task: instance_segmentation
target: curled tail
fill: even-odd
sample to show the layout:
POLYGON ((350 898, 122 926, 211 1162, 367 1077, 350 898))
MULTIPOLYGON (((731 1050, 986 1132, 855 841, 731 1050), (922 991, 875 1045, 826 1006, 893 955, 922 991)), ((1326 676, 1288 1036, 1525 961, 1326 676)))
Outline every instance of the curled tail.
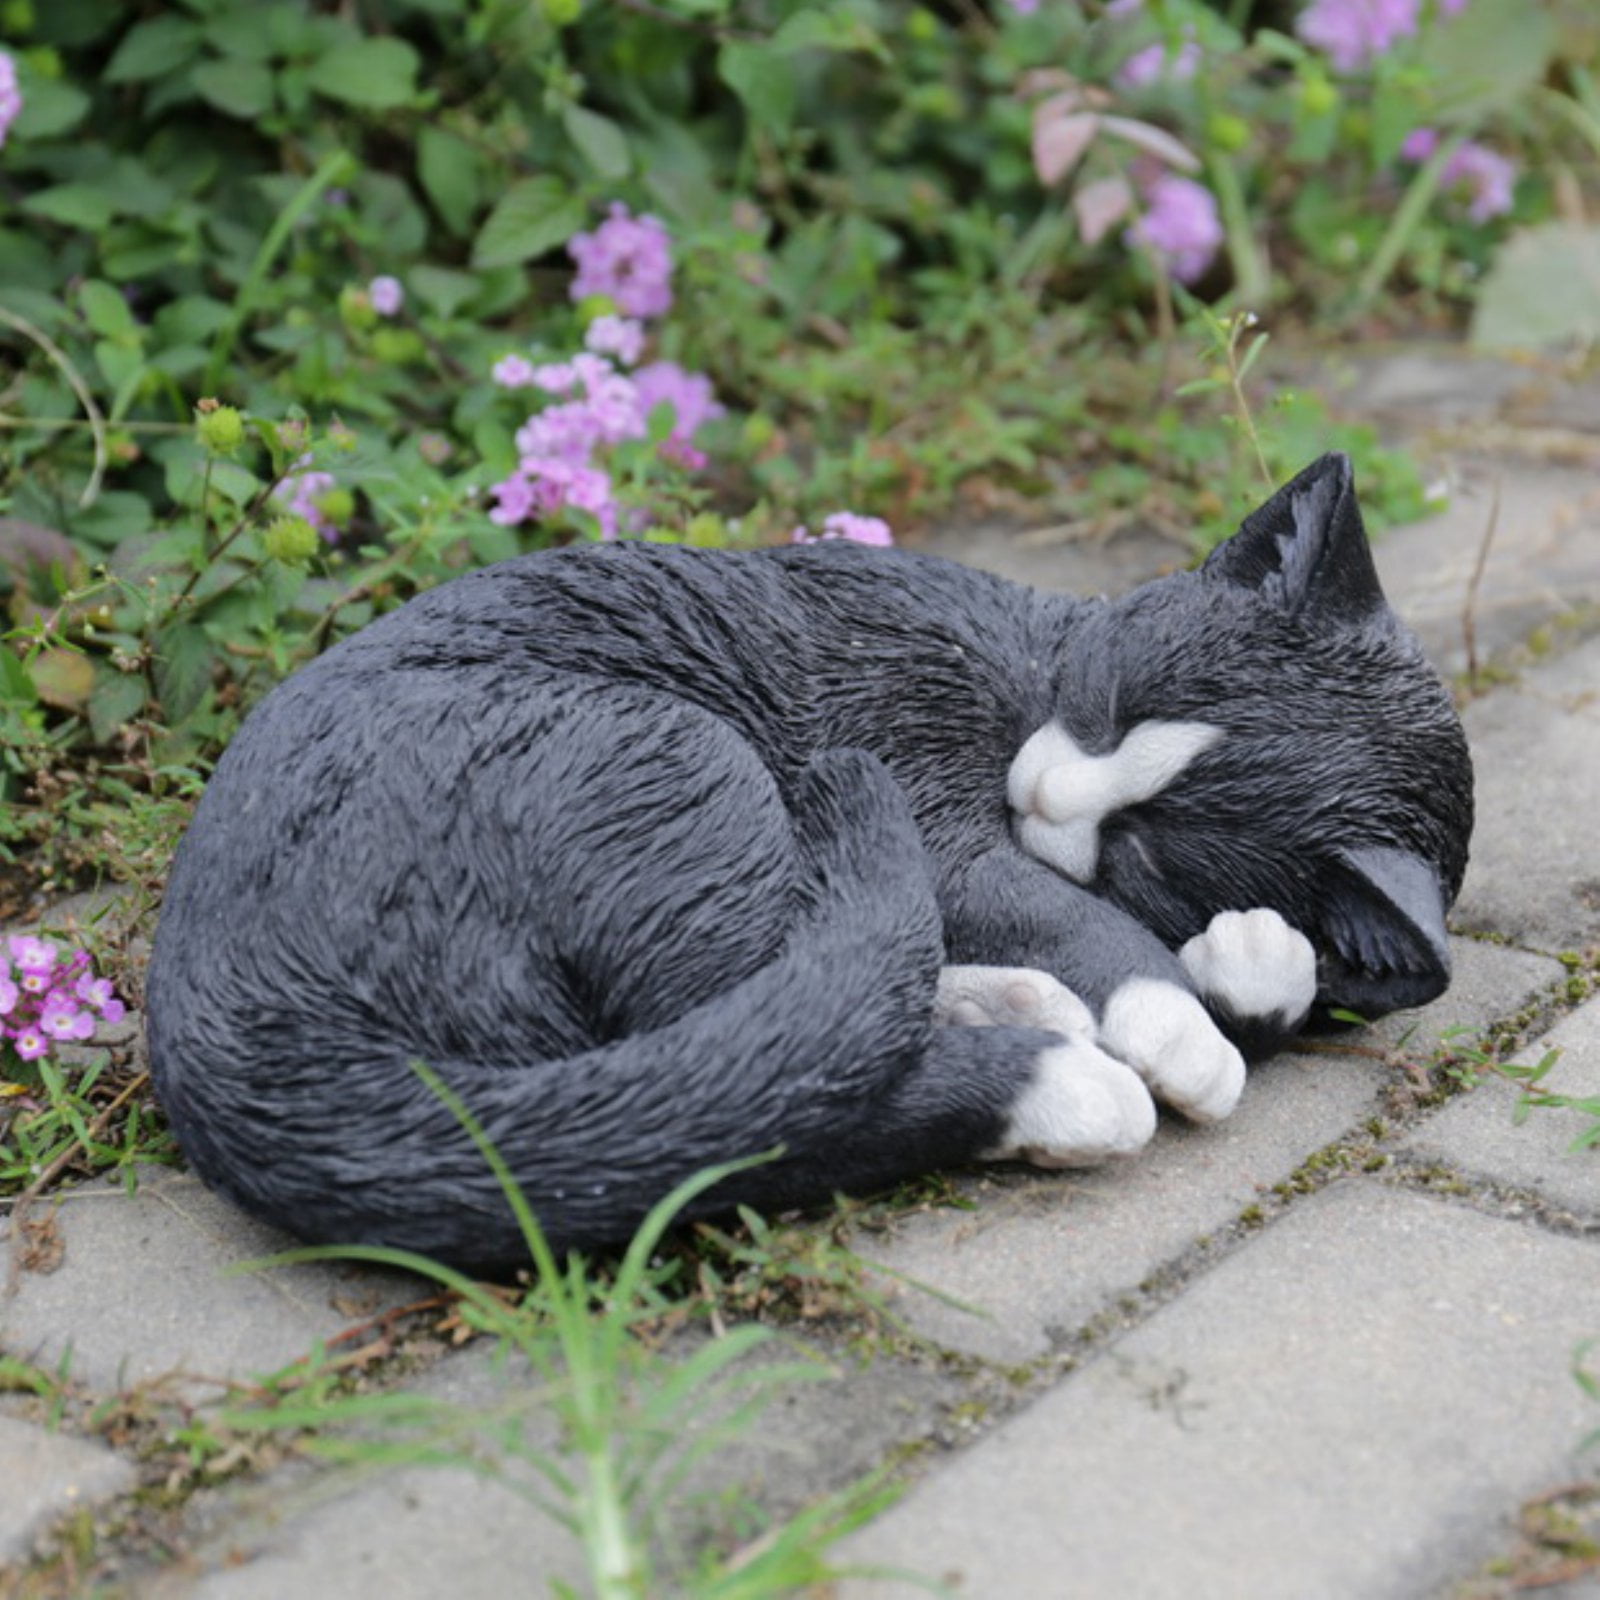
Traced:
MULTIPOLYGON (((927 859, 904 798, 878 760, 849 750, 816 757, 797 782, 782 832, 795 859, 793 919, 773 958, 671 1021, 568 1056, 508 1066, 454 1055, 427 1061, 471 1111, 510 1169, 556 1247, 621 1240, 676 1183, 705 1166, 783 1146, 779 1159, 734 1176, 696 1202, 701 1213, 744 1202, 767 1208, 886 1182, 975 1154, 992 1143, 1036 1056, 1040 1037, 1018 1029, 936 1030, 930 1019, 943 942, 927 859)), ((202 1069, 165 1018, 173 986, 151 975, 151 1057, 160 1093, 186 1152, 203 1177, 254 1212, 309 1239, 396 1245, 483 1270, 522 1263, 527 1251, 497 1181, 452 1113, 409 1066, 418 1053, 390 1045, 324 1063, 288 1082, 241 1071, 218 1050, 202 1069)))

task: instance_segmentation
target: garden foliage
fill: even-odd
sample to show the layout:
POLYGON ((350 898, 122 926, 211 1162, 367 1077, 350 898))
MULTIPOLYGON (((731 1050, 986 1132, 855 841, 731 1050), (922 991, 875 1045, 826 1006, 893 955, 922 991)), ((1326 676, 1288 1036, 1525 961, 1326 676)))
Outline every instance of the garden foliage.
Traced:
POLYGON ((250 700, 305 658, 423 584, 550 539, 621 536, 759 542, 871 512, 899 525, 966 494, 1021 492, 1071 518, 1137 515, 1214 535, 1250 497, 1258 464, 1280 474, 1332 442, 1355 446, 1379 514, 1419 511, 1417 478, 1303 398, 1272 407, 1249 451, 1236 449, 1230 421, 1174 397, 1196 370, 1180 326, 1219 301, 1301 317, 1370 306, 1390 283, 1459 303, 1489 264, 1506 218, 1544 216, 1565 166, 1589 150, 1596 27, 1585 0, 1318 0, 1202 5, 1196 0, 1014 0, 947 5, 888 0, 215 0, 4 0, 0 5, 0 320, 1 561, 11 584, 12 650, 0 651, 0 752, 10 776, 5 832, 36 841, 64 803, 190 786, 250 700))

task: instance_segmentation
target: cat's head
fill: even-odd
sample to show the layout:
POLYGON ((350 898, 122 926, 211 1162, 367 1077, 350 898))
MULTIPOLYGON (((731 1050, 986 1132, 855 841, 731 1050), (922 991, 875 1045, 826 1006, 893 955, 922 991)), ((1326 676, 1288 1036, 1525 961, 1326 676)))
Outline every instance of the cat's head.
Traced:
POLYGON ((1329 454, 1308 468, 1262 506, 1196 571, 1160 580, 1097 612, 1073 633, 1062 663, 1055 722, 1035 735, 1033 767, 1017 761, 1035 816, 1017 815, 1024 846, 1135 916, 1175 947, 1204 928, 1218 910, 1271 906, 1310 939, 1319 957, 1319 1003, 1370 1015, 1425 1002, 1444 990, 1450 974, 1445 915, 1463 880, 1473 813, 1471 761, 1451 697, 1381 593, 1345 456, 1329 454))

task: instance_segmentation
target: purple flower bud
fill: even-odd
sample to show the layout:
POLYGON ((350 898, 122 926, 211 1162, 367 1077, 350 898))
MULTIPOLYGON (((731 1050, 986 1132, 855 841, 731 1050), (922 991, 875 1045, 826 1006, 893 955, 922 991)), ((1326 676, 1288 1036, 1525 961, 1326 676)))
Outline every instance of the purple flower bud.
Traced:
POLYGON ((367 290, 369 302, 373 310, 383 317, 391 317, 397 314, 403 306, 405 297, 403 287, 397 278, 387 275, 381 275, 372 279, 367 290))

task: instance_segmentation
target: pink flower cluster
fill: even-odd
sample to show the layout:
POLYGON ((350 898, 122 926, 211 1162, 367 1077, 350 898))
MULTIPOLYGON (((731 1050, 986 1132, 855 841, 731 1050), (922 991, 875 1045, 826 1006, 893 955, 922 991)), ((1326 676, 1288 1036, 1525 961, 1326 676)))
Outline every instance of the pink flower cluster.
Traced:
MULTIPOLYGON (((324 508, 323 500, 338 488, 337 481, 332 473, 319 470, 297 470, 287 475, 273 490, 269 498, 289 515, 304 517, 326 542, 335 542, 339 535, 339 528, 324 508)), ((312 458, 308 453, 296 462, 297 469, 305 469, 312 458)))
POLYGON ((622 513, 603 457, 609 448, 648 437, 652 415, 664 405, 670 413, 670 430, 660 446, 661 457, 692 470, 704 467, 707 459, 692 441, 703 424, 723 414, 708 378, 664 359, 628 372, 643 354, 647 334, 641 319, 661 314, 672 306, 670 238, 654 217, 633 218, 619 202, 594 233, 577 235, 568 246, 579 268, 570 289, 574 300, 605 294, 626 314, 597 316, 585 329, 584 350, 564 361, 538 364, 518 354, 504 357, 491 369, 494 382, 507 389, 532 389, 557 398, 529 417, 517 434, 518 471, 492 488, 491 520, 508 527, 573 509, 593 515, 605 539, 617 537, 622 513))
MULTIPOLYGON (((1473 221, 1481 223, 1509 212, 1513 205, 1517 166, 1509 158, 1469 140, 1462 144, 1446 164, 1440 177, 1444 187, 1461 186, 1470 194, 1468 214, 1473 221)), ((1439 135, 1432 128, 1418 128, 1406 137, 1400 153, 1408 160, 1420 163, 1429 160, 1439 145, 1439 135)))
POLYGON ((0 1039, 24 1062, 38 1060, 58 1042, 81 1042, 92 1038, 101 1022, 114 1023, 123 1019, 126 1007, 115 997, 110 980, 94 977, 89 953, 79 948, 66 956, 54 941, 30 936, 13 936, 8 939, 6 959, 0 966, 0 1039))
POLYGON ((1202 48, 1193 36, 1193 25, 1185 25, 1184 41, 1174 53, 1165 41, 1157 41, 1137 51, 1125 61, 1116 73, 1116 84, 1125 89, 1141 89, 1160 83, 1186 82, 1194 77, 1202 61, 1202 48))
POLYGON ((1203 185, 1175 174, 1163 172, 1141 184, 1145 210, 1124 236, 1128 244, 1150 248, 1173 278, 1184 283, 1193 282, 1205 272, 1225 236, 1215 198, 1203 185))
MULTIPOLYGON (((1302 40, 1327 54, 1337 71, 1354 73, 1385 53, 1400 39, 1418 34, 1424 0, 1311 0, 1296 20, 1295 31, 1302 40)), ((1438 14, 1451 17, 1463 9, 1468 0, 1436 0, 1438 14)))
POLYGON ((634 218, 625 203, 613 202, 608 218, 591 233, 580 233, 570 240, 567 247, 578 268, 568 291, 575 302, 593 296, 608 296, 627 317, 644 319, 665 314, 674 303, 670 283, 673 266, 670 235, 660 220, 647 214, 634 218))
POLYGON ((14 58, 6 52, 0 49, 0 146, 4 145, 12 123, 21 112, 23 105, 14 58))
POLYGON ((805 525, 794 528, 791 538, 791 543, 808 544, 841 539, 875 547, 885 547, 893 545, 893 536, 889 525, 881 519, 849 512, 837 512, 824 517, 823 532, 813 535, 805 525))

